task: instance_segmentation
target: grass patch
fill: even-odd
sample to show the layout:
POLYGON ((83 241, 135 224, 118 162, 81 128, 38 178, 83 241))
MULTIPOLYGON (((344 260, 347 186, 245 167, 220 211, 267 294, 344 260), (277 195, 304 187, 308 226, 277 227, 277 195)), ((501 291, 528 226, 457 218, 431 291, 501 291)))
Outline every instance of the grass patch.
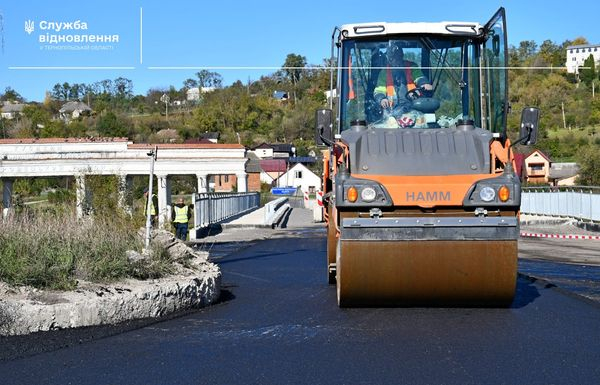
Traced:
POLYGON ((70 213, 39 213, 34 217, 24 216, 0 221, 0 279, 12 285, 29 285, 35 287, 62 290, 69 290, 75 288, 78 279, 96 282, 111 282, 125 277, 146 278, 159 278, 173 271, 172 262, 165 250, 157 246, 151 257, 132 264, 125 255, 127 250, 141 250, 143 244, 136 234, 136 229, 127 221, 117 217, 106 219, 96 217, 92 220, 77 221, 70 213))
POLYGON ((174 268, 172 259, 166 249, 156 244, 152 244, 151 247, 152 252, 148 259, 136 262, 131 265, 132 270, 130 275, 135 278, 142 279, 156 279, 174 273, 175 269, 174 268))
POLYGON ((561 128, 553 130, 547 130, 548 138, 558 138, 562 140, 567 138, 571 136, 576 140, 585 139, 590 139, 594 138, 596 134, 600 134, 600 129, 591 125, 586 127, 579 127, 570 129, 565 129, 561 128))

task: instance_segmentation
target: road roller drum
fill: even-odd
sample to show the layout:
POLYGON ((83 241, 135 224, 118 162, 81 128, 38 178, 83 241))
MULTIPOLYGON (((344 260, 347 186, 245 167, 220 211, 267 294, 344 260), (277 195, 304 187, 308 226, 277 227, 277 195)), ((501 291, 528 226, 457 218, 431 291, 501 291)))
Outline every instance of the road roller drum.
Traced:
POLYGON ((358 306, 423 306, 427 305, 442 306, 507 306, 512 302, 516 285, 517 257, 517 241, 345 241, 341 240, 339 246, 337 260, 337 286, 338 302, 341 307, 358 306))

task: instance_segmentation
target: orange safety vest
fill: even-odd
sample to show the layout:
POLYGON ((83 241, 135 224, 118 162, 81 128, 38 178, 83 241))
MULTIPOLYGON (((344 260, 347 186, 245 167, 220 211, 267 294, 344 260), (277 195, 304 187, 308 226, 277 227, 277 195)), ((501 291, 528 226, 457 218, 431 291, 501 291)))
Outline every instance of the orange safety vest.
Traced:
MULTIPOLYGON (((392 73, 392 69, 387 65, 386 72, 386 94, 389 98, 395 94, 392 73)), ((352 76, 352 61, 349 55, 348 66, 348 84, 349 88, 348 95, 348 99, 351 100, 355 99, 355 94, 353 81, 352 76)), ((411 69, 409 65, 406 65, 411 62, 404 61, 404 69, 407 82, 407 86, 408 92, 416 88, 415 84, 412 77, 412 73, 411 69)))
MULTIPOLYGON (((393 96, 395 92, 393 79, 392 74, 392 69, 387 65, 386 72, 387 70, 386 77, 386 95, 389 97, 393 96)), ((404 69, 407 83, 407 87, 408 91, 410 91, 416 88, 412 76, 412 72, 410 67, 408 64, 411 62, 404 61, 404 69)))

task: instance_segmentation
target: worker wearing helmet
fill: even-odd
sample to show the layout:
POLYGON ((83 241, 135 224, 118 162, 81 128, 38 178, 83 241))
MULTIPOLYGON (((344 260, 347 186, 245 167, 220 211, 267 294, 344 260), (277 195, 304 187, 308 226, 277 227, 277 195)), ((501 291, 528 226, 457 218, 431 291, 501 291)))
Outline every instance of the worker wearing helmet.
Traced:
POLYGON ((381 107, 385 110, 392 109, 394 115, 399 115, 408 112, 411 108, 411 101, 406 98, 407 92, 420 88, 430 92, 433 88, 429 81, 415 63, 404 59, 403 51, 397 41, 390 41, 387 50, 386 55, 388 63, 385 69, 381 70, 379 73, 377 85, 374 91, 374 98, 381 107))

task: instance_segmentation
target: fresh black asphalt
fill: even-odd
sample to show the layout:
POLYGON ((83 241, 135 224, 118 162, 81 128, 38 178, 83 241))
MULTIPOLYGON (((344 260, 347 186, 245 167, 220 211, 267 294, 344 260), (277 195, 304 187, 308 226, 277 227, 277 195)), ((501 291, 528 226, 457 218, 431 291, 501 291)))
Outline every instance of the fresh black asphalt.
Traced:
POLYGON ((0 349, 27 356, 15 359, 5 356, 0 365, 0 384, 384 384, 598 384, 600 380, 600 308, 597 304, 566 294, 550 285, 519 278, 516 301, 510 309, 452 308, 377 308, 339 309, 336 304, 335 287, 327 284, 325 269, 325 240, 322 230, 292 230, 281 236, 259 242, 218 260, 223 272, 224 293, 222 302, 214 306, 177 318, 89 341, 89 334, 109 335, 111 330, 91 328, 65 335, 66 348, 33 354, 36 337, 0 339, 0 349))

